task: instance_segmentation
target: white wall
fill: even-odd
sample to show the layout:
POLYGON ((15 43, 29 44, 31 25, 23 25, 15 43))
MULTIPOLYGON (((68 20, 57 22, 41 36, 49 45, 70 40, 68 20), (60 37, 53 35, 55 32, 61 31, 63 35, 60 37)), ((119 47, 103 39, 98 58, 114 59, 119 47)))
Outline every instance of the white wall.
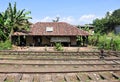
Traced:
POLYGON ((120 33, 120 25, 119 25, 115 27, 115 33, 118 34, 120 33))

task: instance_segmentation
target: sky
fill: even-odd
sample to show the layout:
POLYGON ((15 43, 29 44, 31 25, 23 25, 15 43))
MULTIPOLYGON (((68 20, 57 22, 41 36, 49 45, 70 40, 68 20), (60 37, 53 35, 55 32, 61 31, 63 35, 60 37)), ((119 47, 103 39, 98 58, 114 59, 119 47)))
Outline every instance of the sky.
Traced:
POLYGON ((115 10, 120 8, 120 0, 0 0, 0 12, 2 12, 8 7, 8 3, 11 2, 13 5, 15 1, 17 4, 17 9, 20 10, 25 9, 27 11, 31 11, 31 15, 29 15, 33 18, 30 20, 32 23, 41 22, 50 22, 57 17, 58 17, 61 19, 58 21, 62 22, 66 22, 75 25, 81 25, 88 24, 92 23, 93 20, 97 18, 101 18, 105 16, 106 12, 113 12, 115 10))

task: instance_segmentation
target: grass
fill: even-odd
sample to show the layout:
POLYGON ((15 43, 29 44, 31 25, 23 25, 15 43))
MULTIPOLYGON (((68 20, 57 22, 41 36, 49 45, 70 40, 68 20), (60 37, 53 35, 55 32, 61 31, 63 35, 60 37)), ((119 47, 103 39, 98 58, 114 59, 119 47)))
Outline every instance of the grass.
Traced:
POLYGON ((6 80, 3 82, 15 82, 12 80, 6 80))
POLYGON ((8 50, 12 48, 12 46, 11 41, 7 40, 4 42, 0 42, 0 50, 8 50))

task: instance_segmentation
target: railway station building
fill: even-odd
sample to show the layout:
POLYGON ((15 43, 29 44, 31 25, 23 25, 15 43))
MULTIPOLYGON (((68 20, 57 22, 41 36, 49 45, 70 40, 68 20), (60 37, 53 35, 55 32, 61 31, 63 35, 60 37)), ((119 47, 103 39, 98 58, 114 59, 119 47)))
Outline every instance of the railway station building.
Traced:
POLYGON ((65 22, 38 22, 30 26, 30 30, 29 32, 23 31, 19 32, 15 32, 12 36, 12 42, 14 45, 23 46, 52 46, 57 42, 63 43, 61 44, 64 46, 77 46, 78 44, 77 37, 79 36, 81 39, 81 43, 82 41, 86 43, 87 41, 88 43, 88 37, 90 34, 86 31, 80 29, 73 25, 71 25, 65 22))

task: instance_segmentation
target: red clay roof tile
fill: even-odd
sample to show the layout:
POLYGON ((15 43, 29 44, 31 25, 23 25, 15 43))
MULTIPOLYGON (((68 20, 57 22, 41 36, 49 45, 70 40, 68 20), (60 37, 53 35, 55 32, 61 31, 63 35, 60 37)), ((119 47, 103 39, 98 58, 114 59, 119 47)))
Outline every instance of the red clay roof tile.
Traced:
POLYGON ((64 22, 37 22, 39 23, 35 23, 34 26, 33 24, 30 30, 31 31, 30 35, 34 35, 47 36, 70 36, 85 35, 90 35, 88 32, 81 30, 78 28, 74 26, 64 22), (48 32, 46 31, 46 27, 53 27, 53 31, 52 32, 48 32))

